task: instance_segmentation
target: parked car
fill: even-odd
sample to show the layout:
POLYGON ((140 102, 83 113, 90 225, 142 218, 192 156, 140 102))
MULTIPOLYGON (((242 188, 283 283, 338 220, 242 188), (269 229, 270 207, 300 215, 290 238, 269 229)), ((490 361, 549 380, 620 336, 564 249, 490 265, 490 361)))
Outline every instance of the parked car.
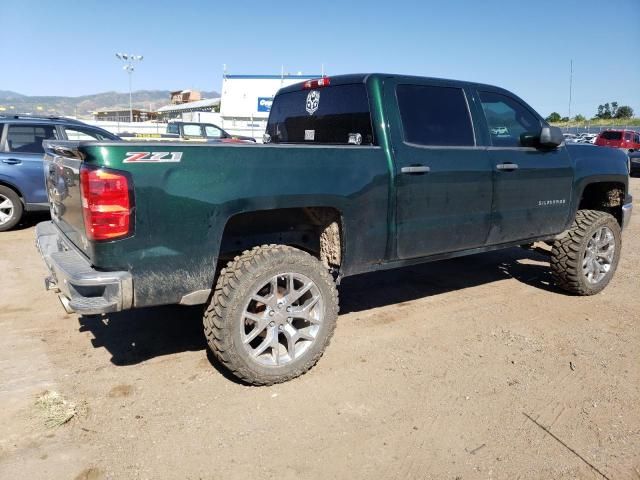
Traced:
POLYGON ((582 133, 578 140, 578 143, 582 143, 595 144, 595 142, 598 136, 598 134, 592 133, 584 133, 583 135, 582 133))
POLYGON ((629 193, 627 156, 621 151, 566 143, 559 128, 550 126, 528 104, 507 90, 477 83, 395 75, 369 74, 316 79, 280 89, 274 99, 265 134, 266 145, 121 142, 47 142, 46 168, 53 219, 36 226, 37 245, 51 273, 47 280, 68 311, 96 314, 164 304, 206 304, 203 322, 208 345, 220 363, 245 382, 270 385, 297 377, 311 368, 322 355, 335 329, 339 305, 336 284, 345 276, 544 241, 551 243, 550 262, 555 281, 561 288, 578 295, 592 295, 604 289, 615 272, 621 254, 621 231, 631 219, 632 199, 629 193))
POLYGON ((166 133, 162 134, 134 133, 124 133, 119 136, 126 140, 139 140, 143 139, 152 140, 178 140, 229 143, 243 143, 250 142, 255 143, 256 141, 253 137, 233 135, 214 124, 206 123, 172 121, 167 124, 166 133))
POLYGON ((596 145, 618 148, 625 150, 629 153, 640 149, 640 133, 630 130, 605 130, 599 134, 595 142, 596 145))
POLYGON ((567 143, 577 143, 578 139, 578 138, 576 135, 568 133, 563 133, 563 136, 564 138, 567 143))
POLYGON ((11 116, 0 116, 0 232, 13 228, 21 219, 24 213, 49 209, 44 179, 42 162, 44 151, 42 144, 44 140, 58 139, 63 140, 117 140, 118 137, 102 129, 88 125, 76 120, 58 117, 41 117, 13 115, 11 116))

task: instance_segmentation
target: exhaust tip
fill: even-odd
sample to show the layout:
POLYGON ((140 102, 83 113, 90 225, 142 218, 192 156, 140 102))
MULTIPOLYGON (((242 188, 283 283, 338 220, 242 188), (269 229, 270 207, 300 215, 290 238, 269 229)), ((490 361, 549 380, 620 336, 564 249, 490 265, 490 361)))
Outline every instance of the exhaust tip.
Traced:
POLYGON ((64 295, 60 293, 59 295, 58 293, 58 298, 67 314, 71 314, 76 312, 71 308, 69 299, 64 295))

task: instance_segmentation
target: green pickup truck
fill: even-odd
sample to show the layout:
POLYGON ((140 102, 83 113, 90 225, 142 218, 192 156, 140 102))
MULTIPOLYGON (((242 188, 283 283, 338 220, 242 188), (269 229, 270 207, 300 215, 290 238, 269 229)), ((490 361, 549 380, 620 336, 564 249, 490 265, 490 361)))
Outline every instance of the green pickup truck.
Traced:
POLYGON ((620 151, 587 145, 565 145, 560 130, 550 126, 521 99, 502 88, 467 82, 384 74, 359 74, 317 79, 281 89, 274 99, 263 144, 193 144, 162 142, 46 142, 45 173, 53 220, 37 225, 37 244, 51 274, 45 281, 48 288, 58 291, 66 310, 89 315, 164 304, 204 305, 204 329, 210 348, 219 361, 242 380, 255 384, 271 384, 291 379, 309 370, 323 353, 334 330, 338 313, 337 283, 345 276, 544 241, 552 245, 550 261, 558 285, 573 294, 590 295, 600 291, 611 281, 621 254, 621 231, 631 218, 632 200, 628 190, 628 158, 620 151))

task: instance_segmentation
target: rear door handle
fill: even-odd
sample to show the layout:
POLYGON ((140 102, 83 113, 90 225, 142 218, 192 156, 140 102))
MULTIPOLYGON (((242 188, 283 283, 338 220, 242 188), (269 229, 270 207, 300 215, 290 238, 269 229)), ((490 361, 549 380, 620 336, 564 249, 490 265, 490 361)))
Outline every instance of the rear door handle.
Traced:
POLYGON ((2 159, 2 162, 6 164, 12 165, 21 164, 22 162, 21 160, 13 158, 8 158, 6 159, 2 159))
POLYGON ((518 164, 512 163, 501 163, 503 164, 498 164, 497 163, 496 168, 501 171, 510 171, 517 170, 518 168, 518 164))
POLYGON ((408 174, 417 174, 426 173, 430 172, 430 167, 422 165, 411 165, 413 166, 402 167, 401 169, 401 173, 408 174))

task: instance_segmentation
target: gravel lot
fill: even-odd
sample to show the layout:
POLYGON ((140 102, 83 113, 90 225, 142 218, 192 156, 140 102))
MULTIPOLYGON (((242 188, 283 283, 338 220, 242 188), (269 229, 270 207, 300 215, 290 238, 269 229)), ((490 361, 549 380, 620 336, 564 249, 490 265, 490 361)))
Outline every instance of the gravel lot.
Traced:
MULTIPOLYGON (((283 385, 258 388, 241 385, 218 369, 205 349, 200 308, 155 308, 96 318, 65 314, 54 294, 43 290, 45 268, 34 246, 34 225, 41 217, 15 231, 0 234, 2 283, 0 307, 0 479, 65 479, 142 478, 191 479, 302 478, 567 479, 640 479, 640 220, 635 217, 623 237, 623 254, 616 277, 604 292, 588 299, 565 295, 552 286, 546 256, 538 252, 513 249, 346 279, 340 289, 342 310, 333 342, 318 365, 305 376, 283 385), (49 428, 39 396, 47 390, 59 393, 76 415, 63 425, 49 428)), ((640 179, 631 179, 637 218, 640 214, 640 179)))

